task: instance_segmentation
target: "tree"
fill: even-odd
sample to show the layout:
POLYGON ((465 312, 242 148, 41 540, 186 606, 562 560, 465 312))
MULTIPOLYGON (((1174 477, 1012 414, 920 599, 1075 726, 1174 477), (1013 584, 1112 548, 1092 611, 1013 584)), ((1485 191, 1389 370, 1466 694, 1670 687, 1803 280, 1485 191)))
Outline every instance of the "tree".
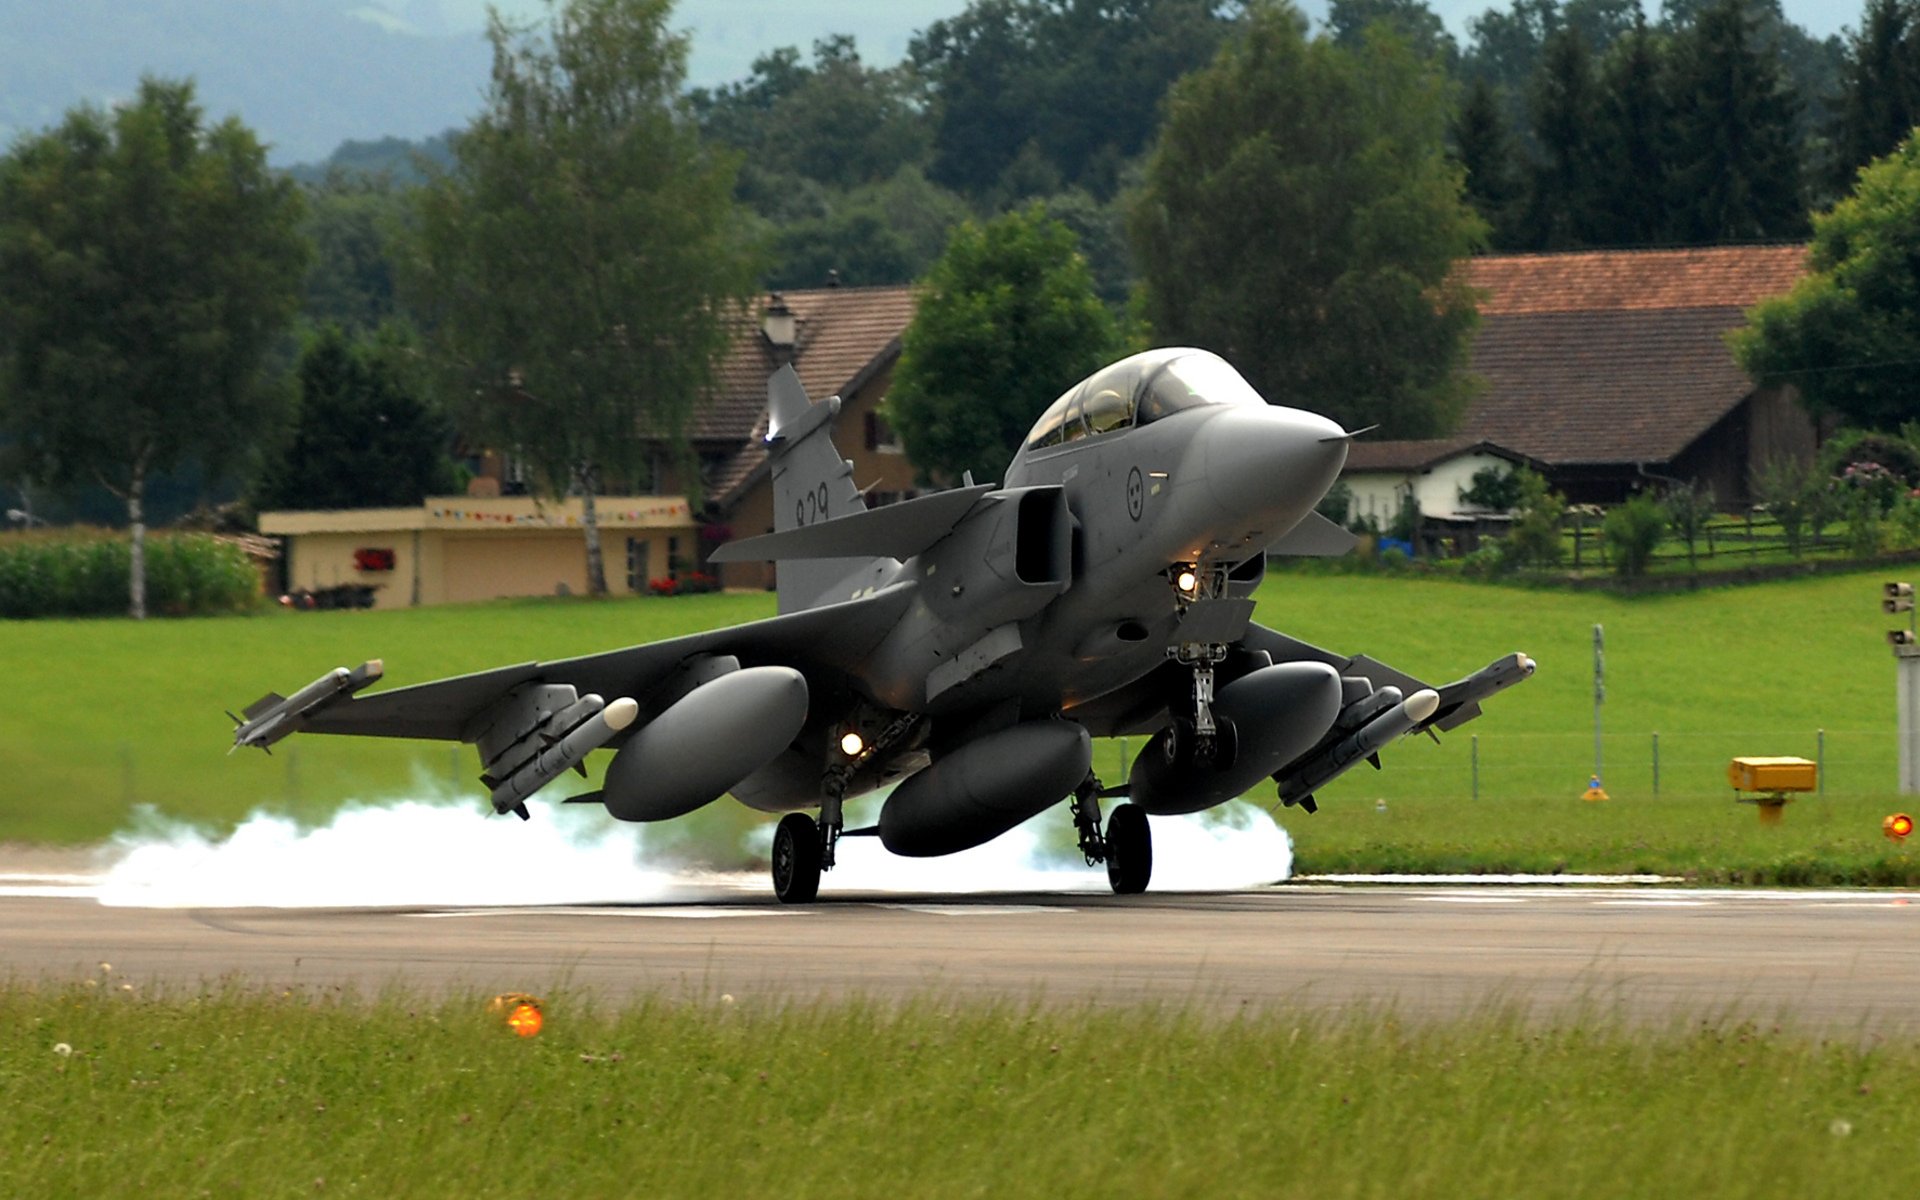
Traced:
POLYGON ((1853 194, 1815 218, 1807 272, 1786 295, 1764 301, 1750 313, 1748 324, 1731 338, 1736 357, 1751 376, 1766 383, 1794 385, 1804 405, 1817 415, 1831 414, 1848 424, 1888 431, 1919 415, 1912 392, 1913 363, 1920 360, 1920 143, 1911 135, 1893 153, 1861 170, 1853 194))
POLYGON ((1597 190, 1596 241, 1612 245, 1646 245, 1663 239, 1668 223, 1669 193, 1666 182, 1674 170, 1667 149, 1671 139, 1672 112, 1666 96, 1664 43, 1640 20, 1629 33, 1617 39, 1601 64, 1598 139, 1601 165, 1597 190))
POLYGON ((378 340, 357 340, 337 326, 328 326, 308 341, 296 370, 300 392, 298 417, 290 444, 264 474, 256 496, 260 508, 331 509, 416 506, 429 494, 448 492, 453 486, 453 465, 447 454, 453 437, 449 422, 421 400, 416 380, 403 363, 412 349, 391 329, 378 340))
POLYGON ((524 457, 544 491, 582 496, 589 591, 606 592, 594 499, 607 479, 636 480, 658 446, 685 455, 684 422, 729 340, 729 319, 752 289, 755 264, 740 238, 731 199, 735 168, 731 156, 706 152, 678 100, 686 52, 686 39, 668 32, 669 0, 570 0, 553 11, 547 37, 492 17, 493 77, 484 112, 454 139, 455 166, 420 191, 411 281, 436 354, 458 381, 473 428, 524 457))
POLYGON ((779 175, 803 177, 841 188, 878 182, 925 158, 929 139, 926 125, 913 104, 906 73, 900 69, 875 69, 864 64, 852 35, 839 34, 814 42, 812 66, 802 65, 798 51, 788 46, 756 59, 749 79, 713 90, 697 89, 688 97, 705 135, 747 153, 756 169, 779 175))
POLYGON ((970 222, 956 230, 946 252, 929 273, 914 319, 905 332, 889 400, 888 417, 922 477, 956 480, 969 469, 981 481, 999 478, 1036 416, 1060 393, 1116 356, 1122 348, 1113 318, 1094 292, 1092 277, 1069 229, 1035 205, 980 225, 970 222))
POLYGON ((307 189, 306 233, 316 251, 306 281, 303 315, 317 326, 333 323, 361 333, 373 330, 397 316, 393 239, 404 212, 406 199, 385 176, 336 171, 307 189))
POLYGON ((1117 189, 1123 164, 1141 152, 1155 132, 1160 104, 1169 84, 1207 62, 1235 24, 1221 0, 974 0, 960 15, 935 22, 912 40, 909 61, 925 83, 934 136, 933 181, 977 199, 999 189, 1003 175, 1028 146, 1058 174, 1049 185, 1011 194, 1037 195, 1079 185, 1104 200, 1117 189))
POLYGON ((1212 65, 1177 84, 1169 98, 1167 123, 1131 207, 1128 231, 1141 272, 1144 315, 1160 341, 1204 346, 1225 356, 1271 401, 1320 411, 1353 428, 1378 423, 1389 437, 1428 437, 1448 430, 1469 394, 1462 369, 1476 317, 1468 288, 1452 268, 1484 238, 1485 227, 1462 198, 1462 173, 1446 152, 1447 84, 1437 68, 1392 39, 1370 39, 1358 54, 1305 35, 1305 21, 1291 8, 1261 5, 1253 10, 1245 36, 1226 45, 1212 65))
POLYGON ((1517 175, 1517 158, 1512 136, 1492 86, 1483 78, 1474 78, 1467 84, 1465 96, 1451 121, 1450 134, 1454 157, 1464 173, 1465 197, 1489 228, 1492 247, 1505 250, 1519 249, 1521 242, 1518 228, 1521 185, 1517 175))
POLYGON ((1459 58, 1458 45, 1440 18, 1424 0, 1332 0, 1326 21, 1334 42, 1350 49, 1359 48, 1369 28, 1383 26, 1423 56, 1440 61, 1450 69, 1459 58))
POLYGON ((1845 193, 1859 168, 1894 149, 1920 121, 1920 6, 1913 0, 1868 0, 1861 29, 1848 40, 1830 145, 1829 182, 1836 192, 1845 193))
POLYGON ((0 414, 34 478, 58 485, 96 479, 124 501, 133 537, 129 614, 146 616, 144 494, 153 475, 195 462, 214 474, 240 472, 243 460, 278 424, 285 397, 268 372, 269 354, 296 309, 307 252, 299 231, 302 205, 297 186, 268 172, 263 146, 236 118, 206 126, 191 83, 146 78, 130 101, 109 112, 83 105, 46 133, 21 140, 0 165, 0 414))
POLYGON ((1579 33, 1564 27, 1549 38, 1532 89, 1534 128, 1541 153, 1529 172, 1526 226, 1526 243, 1533 249, 1561 250, 1594 244, 1603 218, 1598 203, 1604 167, 1598 127, 1601 99, 1587 42, 1579 33))
POLYGON ((1773 46, 1762 42, 1758 19, 1748 10, 1754 0, 1715 0, 1674 42, 1671 100, 1676 114, 1672 147, 1675 235, 1683 241, 1697 243, 1796 236, 1806 224, 1796 123, 1800 102, 1788 87, 1773 46))

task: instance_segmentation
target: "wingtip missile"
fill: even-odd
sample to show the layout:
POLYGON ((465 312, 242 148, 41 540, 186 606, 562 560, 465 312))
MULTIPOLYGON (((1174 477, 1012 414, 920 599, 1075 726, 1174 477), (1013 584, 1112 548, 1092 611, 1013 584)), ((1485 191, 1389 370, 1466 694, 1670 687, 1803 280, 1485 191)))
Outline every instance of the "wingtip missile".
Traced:
POLYGON ((302 688, 289 699, 270 692, 248 706, 236 720, 233 748, 256 746, 265 750, 303 727, 314 716, 379 680, 383 674, 383 661, 373 658, 352 669, 337 668, 302 688))

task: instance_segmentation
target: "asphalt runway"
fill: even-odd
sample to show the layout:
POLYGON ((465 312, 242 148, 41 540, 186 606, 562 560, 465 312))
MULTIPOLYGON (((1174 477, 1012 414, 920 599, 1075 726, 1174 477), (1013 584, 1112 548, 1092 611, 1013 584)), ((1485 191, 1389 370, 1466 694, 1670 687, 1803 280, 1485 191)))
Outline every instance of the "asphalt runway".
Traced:
POLYGON ((113 964, 112 982, 190 987, 227 977, 260 987, 353 985, 369 992, 394 981, 431 990, 586 990, 614 1002, 641 993, 765 1002, 859 995, 887 1001, 917 996, 1104 1003, 1159 1002, 1229 1012, 1248 1006, 1331 1009, 1362 1001, 1436 1018, 1511 1003, 1545 1016, 1588 1010, 1641 1020, 1741 1016, 1872 1034, 1920 1028, 1920 894, 1619 888, 1294 885, 1218 894, 825 895, 816 906, 783 908, 756 890, 718 889, 691 902, 580 907, 343 910, 114 908, 101 905, 60 876, 0 875, 0 971, 17 980, 101 978, 99 963, 113 964))

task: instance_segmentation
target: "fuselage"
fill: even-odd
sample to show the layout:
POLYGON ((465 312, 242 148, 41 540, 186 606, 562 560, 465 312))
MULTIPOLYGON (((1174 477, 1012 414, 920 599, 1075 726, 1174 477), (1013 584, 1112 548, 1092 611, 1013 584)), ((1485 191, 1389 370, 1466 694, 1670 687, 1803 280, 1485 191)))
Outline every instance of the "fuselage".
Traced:
POLYGON ((1056 714, 1138 680, 1164 661, 1180 598, 1171 577, 1184 567, 1203 573, 1253 560, 1307 515, 1332 484, 1345 460, 1347 437, 1338 425, 1312 413, 1266 404, 1224 360, 1203 351, 1162 348, 1115 363, 1069 390, 1044 414, 1010 464, 995 510, 973 516, 946 540, 904 563, 882 562, 848 583, 848 595, 912 580, 916 600, 881 642, 857 685, 881 708, 953 720, 999 709, 1006 719, 1032 720, 1056 714))

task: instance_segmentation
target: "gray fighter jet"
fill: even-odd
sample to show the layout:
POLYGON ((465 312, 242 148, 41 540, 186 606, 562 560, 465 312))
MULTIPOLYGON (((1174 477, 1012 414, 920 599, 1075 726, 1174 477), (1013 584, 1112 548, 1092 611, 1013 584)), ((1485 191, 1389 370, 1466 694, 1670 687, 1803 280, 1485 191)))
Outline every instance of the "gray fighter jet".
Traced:
POLYGON ((1351 436, 1325 417, 1266 403, 1223 359, 1200 349, 1162 348, 1120 360, 1072 388, 1042 414, 999 485, 971 485, 869 510, 829 435, 839 398, 811 404, 790 367, 770 378, 768 447, 776 500, 776 531, 721 547, 716 561, 778 561, 778 616, 740 626, 572 659, 529 663, 352 698, 381 674, 378 661, 333 672, 289 698, 267 695, 239 716, 235 745, 267 747, 295 732, 435 739, 476 744, 495 812, 527 815, 524 800, 602 748, 614 750, 601 789, 576 797, 629 822, 673 819, 727 795, 780 819, 772 848, 773 890, 786 903, 812 901, 841 836, 876 835, 893 854, 935 857, 983 844, 1065 799, 1088 865, 1104 862, 1116 893, 1143 891, 1153 866, 1147 814, 1186 814, 1221 804, 1271 778, 1283 803, 1314 811, 1316 790, 1408 732, 1451 729, 1479 714, 1479 701, 1533 673, 1533 661, 1517 652, 1438 690, 1366 656, 1344 657, 1253 623, 1253 599, 1270 554, 1332 555, 1351 549, 1353 537, 1312 510, 1342 469, 1351 436), (1091 737, 1150 734, 1124 782, 1106 787, 1091 771, 1091 737), (844 800, 890 785, 875 827, 843 829, 844 800), (1101 801, 1126 796, 1102 825, 1101 801))

